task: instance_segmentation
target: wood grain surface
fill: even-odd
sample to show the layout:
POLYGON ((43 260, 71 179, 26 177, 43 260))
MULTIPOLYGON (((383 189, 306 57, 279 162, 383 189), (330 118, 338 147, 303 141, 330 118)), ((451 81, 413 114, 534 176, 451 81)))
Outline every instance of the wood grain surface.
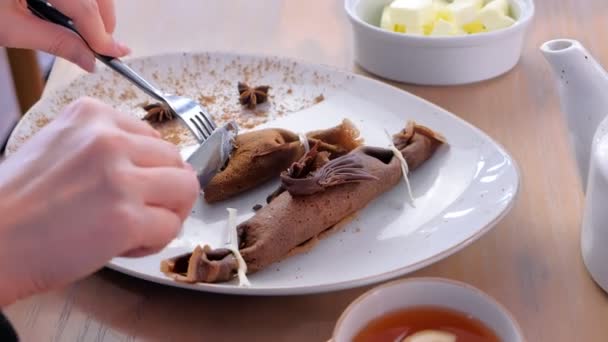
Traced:
MULTIPOLYGON (((585 269, 580 255, 579 234, 583 197, 568 144, 566 127, 561 115, 552 76, 537 47, 548 39, 568 37, 580 40, 600 62, 608 67, 608 5, 605 0, 536 0, 537 16, 531 28, 522 60, 512 72, 495 80, 462 87, 424 87, 399 85, 404 89, 441 106, 479 127, 505 146, 519 163, 523 180, 520 195, 512 212, 492 231, 465 250, 410 276, 438 276, 464 281, 485 291, 505 305, 520 322, 528 341, 608 341, 608 297, 592 281, 585 269)), ((294 297, 254 298, 233 297, 190 292, 156 285, 109 271, 102 271, 65 289, 27 299, 7 308, 6 312, 25 341, 327 341, 340 312, 368 287, 329 294, 294 297)), ((353 62, 350 27, 344 14, 342 0, 195 1, 179 0, 117 1, 118 23, 117 37, 132 47, 136 55, 147 55, 171 51, 220 50, 278 55, 300 58, 308 62, 329 64, 363 73, 353 62)), ((61 60, 55 65, 47 89, 64 84, 82 72, 61 60)))

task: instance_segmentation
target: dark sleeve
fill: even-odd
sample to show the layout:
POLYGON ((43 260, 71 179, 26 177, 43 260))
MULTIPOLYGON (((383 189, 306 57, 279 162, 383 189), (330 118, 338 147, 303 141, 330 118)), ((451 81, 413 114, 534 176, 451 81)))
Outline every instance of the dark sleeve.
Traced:
POLYGON ((0 341, 5 342, 17 342, 18 340, 16 333, 10 323, 2 313, 0 311, 0 341))

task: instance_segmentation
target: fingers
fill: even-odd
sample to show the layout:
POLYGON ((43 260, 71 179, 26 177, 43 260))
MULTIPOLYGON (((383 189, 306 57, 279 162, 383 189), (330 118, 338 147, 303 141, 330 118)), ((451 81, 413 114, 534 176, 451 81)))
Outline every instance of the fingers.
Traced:
POLYGON ((135 241, 134 248, 126 253, 139 256, 156 252, 165 247, 170 241, 176 237, 180 230, 182 225, 182 220, 172 211, 162 208, 148 206, 139 212, 140 217, 138 221, 140 221, 139 230, 136 234, 139 240, 135 241))
POLYGON ((99 121, 110 122, 114 125, 123 130, 130 133, 156 138, 160 138, 160 133, 154 129, 151 125, 128 114, 119 111, 107 104, 93 98, 83 97, 69 104, 62 113, 67 120, 72 120, 89 122, 92 121, 95 126, 99 121))
POLYGON ((104 23, 104 26, 107 33, 111 34, 114 32, 116 24, 116 20, 114 8, 114 0, 97 0, 98 5, 100 14, 104 23))
POLYGON ((132 258, 138 258, 143 257, 149 255, 158 253, 163 248, 157 249, 151 249, 143 247, 141 248, 137 248, 133 250, 127 252, 121 255, 121 257, 132 258))
POLYGON ((6 26, 17 30, 7 33, 9 40, 5 46, 21 48, 42 50, 49 53, 66 59, 78 65, 85 70, 91 72, 94 70, 95 60, 94 55, 82 40, 82 39, 72 32, 60 26, 43 21, 26 12, 19 12, 18 17, 10 18, 16 22, 11 23, 6 26), (27 30, 22 28, 27 27, 27 30))
POLYGON ((141 190, 145 203, 143 209, 137 210, 138 218, 134 220, 137 224, 135 233, 136 239, 133 243, 132 248, 121 255, 125 257, 140 257, 157 253, 167 245, 179 232, 183 222, 189 214, 198 194, 199 184, 193 171, 189 170, 170 168, 151 168, 145 169, 141 168, 136 170, 136 174, 134 178, 138 183, 132 184, 133 188, 141 190))
POLYGON ((118 127, 130 133, 156 138, 160 138, 161 136, 159 132, 146 122, 133 117, 131 115, 112 109, 118 127))
POLYGON ((127 142, 128 146, 125 146, 130 159, 134 165, 145 168, 158 167, 165 167, 184 168, 185 164, 181 156, 178 147, 163 140, 146 136, 136 135, 129 135, 127 142))
MULTIPOLYGON (((3 22, 3 26, 9 30, 3 36, 5 41, 1 42, 4 46, 22 48, 42 50, 66 59, 78 65, 85 70, 90 72, 94 70, 95 60, 93 53, 82 39, 72 32, 60 26, 43 21, 24 9, 14 13, 5 19, 11 22, 3 22)), ((114 29, 116 21, 114 13, 114 6, 112 0, 83 0, 79 1, 67 0, 55 0, 52 4, 73 19, 75 25, 95 52, 116 57, 122 57, 130 52, 129 48, 115 41, 111 35, 114 29)))
POLYGON ((136 178, 139 183, 139 188, 146 205, 151 206, 166 208, 177 213, 181 220, 185 220, 189 215, 192 208, 198 196, 200 186, 194 171, 185 169, 165 168, 141 168, 137 170, 136 178))
MULTIPOLYGON (((98 53, 115 57, 121 57, 128 54, 130 51, 126 46, 114 40, 111 35, 106 29, 106 25, 102 17, 101 8, 96 0, 82 0, 78 1, 70 0, 57 0, 52 4, 68 16, 71 17, 76 27, 83 36, 92 49, 98 53)), ((104 7, 103 11, 114 10, 108 6, 106 2, 102 3, 104 7)), ((111 14, 105 13, 105 17, 111 14)))

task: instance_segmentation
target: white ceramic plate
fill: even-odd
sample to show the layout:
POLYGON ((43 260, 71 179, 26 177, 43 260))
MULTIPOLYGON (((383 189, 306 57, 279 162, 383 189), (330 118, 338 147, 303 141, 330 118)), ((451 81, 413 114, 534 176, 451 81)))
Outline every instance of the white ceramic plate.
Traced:
MULTIPOLYGON (((384 130, 393 133, 402 128, 408 120, 415 120, 444 134, 451 146, 441 148, 432 159, 411 175, 416 208, 408 204, 403 184, 383 195, 308 252, 287 259, 251 276, 252 288, 241 288, 234 283, 189 285, 174 282, 159 271, 160 260, 190 251, 197 243, 218 244, 227 220, 226 207, 238 208, 240 222, 253 215, 252 206, 262 202, 277 184, 268 184, 232 200, 213 205, 197 203, 180 236, 159 254, 137 259, 116 258, 108 267, 130 275, 166 285, 211 292, 254 295, 279 295, 321 292, 362 286, 406 274, 442 259, 468 245, 490 229, 510 208, 518 189, 519 179, 516 165, 506 151, 478 129, 440 108, 406 92, 376 81, 323 66, 305 64, 288 59, 213 53, 156 56, 130 61, 131 65, 165 89, 200 99, 219 121, 236 116, 244 127, 282 127, 301 132, 333 126, 346 117, 358 125, 368 145, 387 146, 388 140, 384 130), (242 109, 237 100, 236 82, 240 80, 273 86, 270 104, 259 107, 256 113, 242 109)), ((68 102, 82 95, 95 96, 127 112, 142 116, 144 112, 138 107, 147 100, 144 95, 105 68, 96 74, 83 76, 67 87, 45 97, 29 111, 8 142, 8 154, 12 153, 31 135, 50 120, 68 102)), ((192 143, 186 131, 174 123, 162 129, 164 137, 184 147, 192 143)))

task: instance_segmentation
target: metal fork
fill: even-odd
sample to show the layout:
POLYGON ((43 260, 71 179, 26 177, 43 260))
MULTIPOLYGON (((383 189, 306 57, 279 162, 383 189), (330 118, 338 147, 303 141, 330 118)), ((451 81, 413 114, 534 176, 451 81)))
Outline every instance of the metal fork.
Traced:
MULTIPOLYGON (((117 58, 102 55, 97 53, 91 48, 96 58, 123 76, 150 96, 166 105, 176 116, 182 120, 194 135, 200 144, 204 142, 213 132, 217 128, 210 114, 199 104, 193 100, 188 98, 165 93, 154 86, 117 58)), ((62 13, 47 2, 43 0, 27 0, 28 8, 31 12, 42 19, 62 26, 76 33, 89 45, 75 27, 72 19, 62 13)))
POLYGON ((168 106, 176 116, 182 120, 195 136, 200 143, 204 142, 213 132, 217 128, 210 114, 199 104, 190 98, 168 94, 163 92, 151 84, 133 70, 118 59, 114 58, 107 60, 103 57, 99 59, 106 64, 106 65, 126 78, 150 96, 168 106))

